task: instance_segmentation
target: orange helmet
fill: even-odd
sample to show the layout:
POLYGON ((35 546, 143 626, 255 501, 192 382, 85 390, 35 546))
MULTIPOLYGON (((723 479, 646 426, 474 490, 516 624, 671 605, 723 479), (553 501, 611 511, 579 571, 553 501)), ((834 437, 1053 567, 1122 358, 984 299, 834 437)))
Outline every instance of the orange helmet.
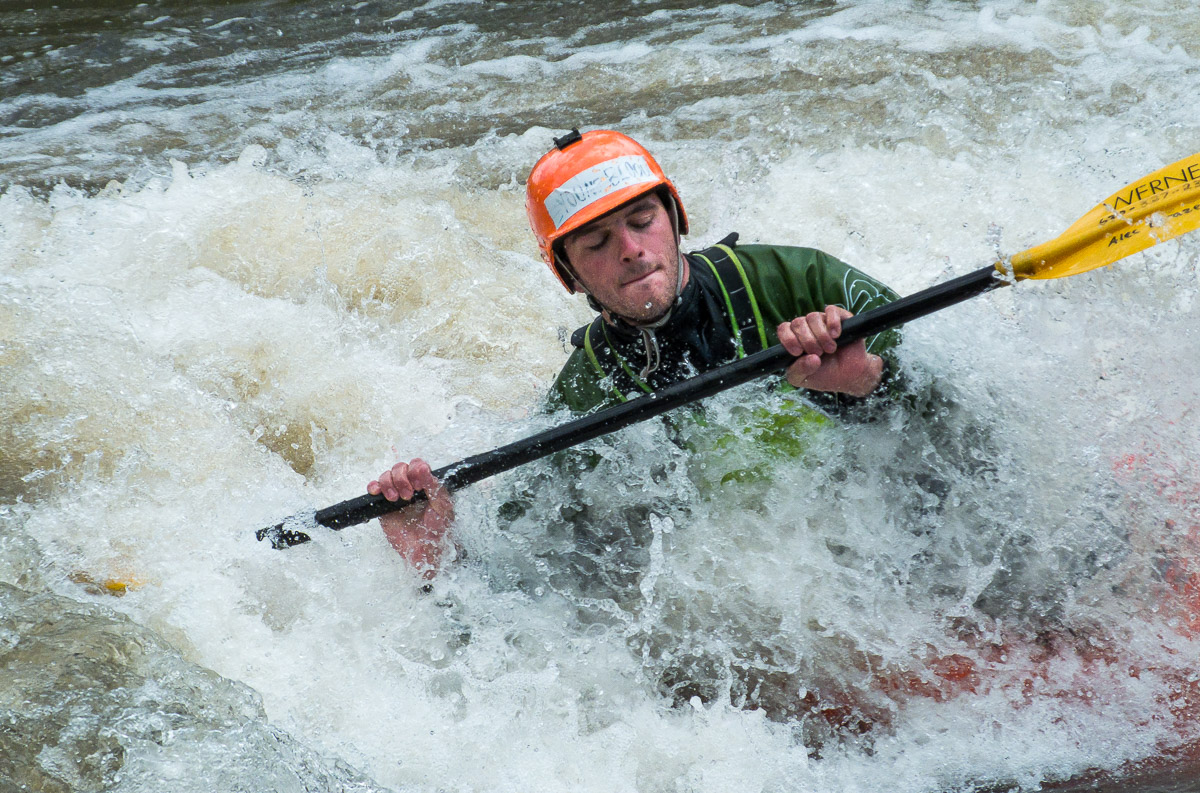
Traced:
POLYGON ((665 189, 674 203, 677 216, 677 233, 687 233, 687 219, 676 189, 647 150, 628 136, 609 130, 595 130, 583 133, 573 130, 568 135, 554 139, 555 148, 542 157, 533 168, 527 182, 526 211, 544 260, 567 290, 573 293, 572 279, 561 252, 556 250, 556 243, 566 235, 615 208, 650 191, 665 189))

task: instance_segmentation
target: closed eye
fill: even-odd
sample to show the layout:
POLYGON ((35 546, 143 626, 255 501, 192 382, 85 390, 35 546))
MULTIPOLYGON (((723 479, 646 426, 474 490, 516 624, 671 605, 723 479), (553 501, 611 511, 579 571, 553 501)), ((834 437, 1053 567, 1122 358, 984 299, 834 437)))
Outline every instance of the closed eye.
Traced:
POLYGON ((648 209, 634 214, 629 217, 629 224, 633 227, 639 229, 644 229, 653 223, 656 217, 656 213, 652 207, 648 209))
POLYGON ((608 240, 608 234, 604 234, 597 237, 595 242, 584 241, 583 246, 586 250, 593 251, 597 251, 601 249, 608 240))

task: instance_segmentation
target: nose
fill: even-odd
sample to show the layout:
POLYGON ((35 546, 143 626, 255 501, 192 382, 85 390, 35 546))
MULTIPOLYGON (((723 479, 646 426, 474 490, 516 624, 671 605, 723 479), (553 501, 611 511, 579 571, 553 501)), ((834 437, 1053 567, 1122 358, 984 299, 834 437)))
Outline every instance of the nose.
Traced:
POLYGON ((642 257, 644 254, 644 248, 637 237, 629 227, 622 227, 617 233, 618 251, 622 262, 629 262, 642 257))

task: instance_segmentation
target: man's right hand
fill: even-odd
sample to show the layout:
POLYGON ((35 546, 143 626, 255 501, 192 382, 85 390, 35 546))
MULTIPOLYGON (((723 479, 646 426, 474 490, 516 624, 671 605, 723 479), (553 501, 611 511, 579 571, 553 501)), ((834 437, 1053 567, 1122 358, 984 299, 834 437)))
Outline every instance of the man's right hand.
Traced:
POLYGON ((813 312, 778 326, 777 333, 780 343, 795 359, 786 372, 787 382, 796 387, 821 391, 845 393, 857 397, 866 397, 879 385, 883 371, 883 358, 867 352, 863 339, 839 348, 836 341, 841 335, 843 321, 853 316, 852 312, 835 305, 828 305, 823 312, 813 312))
POLYGON ((454 506, 448 492, 433 476, 430 466, 423 459, 417 458, 408 463, 397 463, 368 484, 367 490, 370 495, 382 495, 389 501, 411 498, 416 491, 424 491, 427 499, 382 516, 380 521, 388 541, 425 579, 432 579, 436 574, 441 557, 445 549, 445 538, 454 517, 454 506))

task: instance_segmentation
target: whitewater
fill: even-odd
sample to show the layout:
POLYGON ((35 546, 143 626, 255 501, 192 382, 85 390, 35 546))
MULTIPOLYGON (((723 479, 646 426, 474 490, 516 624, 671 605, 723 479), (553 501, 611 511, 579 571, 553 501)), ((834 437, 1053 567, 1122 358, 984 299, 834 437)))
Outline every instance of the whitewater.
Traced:
MULTIPOLYGON (((621 791, 659 793, 1028 790, 1100 780, 1110 790, 1197 791, 1200 624, 1200 433, 1196 430, 1199 235, 1185 236, 1092 273, 1000 290, 908 325, 899 358, 920 407, 897 405, 877 421, 822 427, 791 457, 746 444, 698 451, 657 421, 587 444, 594 465, 541 461, 458 492, 454 535, 460 557, 425 590, 372 521, 281 552, 255 540, 255 529, 358 495, 386 465, 420 455, 438 467, 561 423, 540 404, 590 309, 564 292, 541 261, 524 217, 524 178, 555 137, 571 129, 617 128, 647 145, 679 188, 692 225, 685 245, 700 250, 735 230, 743 241, 819 247, 908 295, 1053 238, 1120 186, 1200 150, 1200 19, 1191 0, 823 0, 819 2, 480 2, 106 3, 0 11, 0 791, 621 791), (730 486, 731 469, 770 472, 730 486)), ((772 398, 748 386, 712 399, 706 413, 713 431, 735 436, 772 398)))

